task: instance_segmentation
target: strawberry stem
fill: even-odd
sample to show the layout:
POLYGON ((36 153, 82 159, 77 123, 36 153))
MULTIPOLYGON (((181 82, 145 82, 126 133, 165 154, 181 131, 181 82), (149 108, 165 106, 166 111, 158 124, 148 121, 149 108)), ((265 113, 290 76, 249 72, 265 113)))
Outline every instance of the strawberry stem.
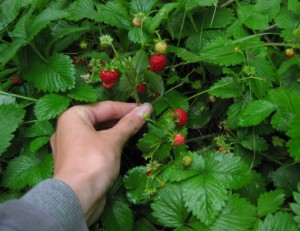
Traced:
POLYGON ((22 99, 30 101, 37 102, 38 100, 33 98, 24 96, 11 93, 8 93, 0 90, 0 94, 5 95, 13 96, 13 97, 22 99))

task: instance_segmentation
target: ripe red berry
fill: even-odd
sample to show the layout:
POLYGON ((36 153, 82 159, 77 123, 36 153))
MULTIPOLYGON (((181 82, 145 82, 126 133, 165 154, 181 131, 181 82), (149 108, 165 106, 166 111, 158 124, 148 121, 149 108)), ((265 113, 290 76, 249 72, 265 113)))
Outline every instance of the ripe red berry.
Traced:
POLYGON ((147 170, 146 173, 147 176, 151 175, 153 172, 153 170, 147 170))
POLYGON ((105 88, 110 89, 114 87, 115 83, 106 83, 104 82, 102 83, 105 88))
POLYGON ((22 83, 22 79, 16 75, 13 75, 12 78, 12 84, 15 85, 20 85, 22 83))
POLYGON ((141 84, 137 86, 136 89, 138 93, 145 93, 147 89, 147 88, 146 84, 141 84))
POLYGON ((116 70, 108 70, 103 69, 100 73, 100 77, 103 83, 109 84, 110 83, 115 83, 119 76, 119 74, 118 70, 114 69, 116 70))
POLYGON ((218 150, 218 152, 222 153, 224 151, 222 147, 219 147, 218 150))
POLYGON ((173 145, 175 146, 179 146, 185 143, 185 137, 180 134, 176 134, 174 137, 173 141, 173 145))
POLYGON ((161 41, 156 42, 154 47, 155 51, 159 54, 166 54, 167 52, 168 45, 167 44, 165 41, 161 40, 161 41))
POLYGON ((175 124, 178 126, 182 126, 186 125, 186 124, 188 120, 188 116, 187 112, 183 109, 179 108, 180 109, 175 109, 173 112, 174 116, 175 114, 176 120, 175 124))
POLYGON ((165 55, 163 54, 155 54, 150 56, 150 63, 151 67, 149 69, 153 71, 160 71, 164 69, 166 65, 167 60, 165 55))

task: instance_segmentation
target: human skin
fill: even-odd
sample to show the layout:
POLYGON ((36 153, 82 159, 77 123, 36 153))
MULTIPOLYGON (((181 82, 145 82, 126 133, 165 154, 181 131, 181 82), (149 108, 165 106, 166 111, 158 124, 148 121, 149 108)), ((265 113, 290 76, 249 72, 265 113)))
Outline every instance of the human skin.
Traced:
POLYGON ((104 208, 106 199, 106 193, 113 184, 119 173, 122 149, 127 140, 137 132, 145 124, 145 115, 149 114, 153 111, 151 105, 146 103, 139 106, 133 103, 127 103, 108 101, 82 106, 75 106, 67 110, 59 117, 55 134, 51 138, 51 143, 54 159, 54 171, 53 178, 63 181, 71 187, 79 199, 88 225, 92 224, 98 219, 104 208), (97 130, 100 126, 105 129, 97 130))

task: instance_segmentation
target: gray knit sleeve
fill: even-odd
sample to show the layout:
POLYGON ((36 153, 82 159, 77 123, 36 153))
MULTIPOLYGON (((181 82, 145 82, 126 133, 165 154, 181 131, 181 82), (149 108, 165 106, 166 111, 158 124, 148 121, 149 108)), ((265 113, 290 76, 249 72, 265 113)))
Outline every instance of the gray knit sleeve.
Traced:
POLYGON ((29 203, 33 205, 47 214, 48 214, 61 224, 65 231, 84 231, 88 230, 84 217, 80 202, 76 195, 73 191, 68 185, 61 181, 54 179, 50 179, 43 181, 33 188, 23 196, 20 200, 29 203))

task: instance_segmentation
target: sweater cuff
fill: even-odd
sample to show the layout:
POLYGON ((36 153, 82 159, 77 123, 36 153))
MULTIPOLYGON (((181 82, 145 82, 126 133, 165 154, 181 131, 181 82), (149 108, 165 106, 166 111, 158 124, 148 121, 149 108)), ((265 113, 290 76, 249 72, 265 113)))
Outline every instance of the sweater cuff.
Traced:
POLYGON ((83 231, 88 230, 84 217, 82 208, 80 202, 78 198, 72 189, 65 183, 61 181, 54 179, 49 179, 39 183, 38 185, 33 188, 22 197, 21 200, 28 202, 55 218, 63 227, 67 231, 81 230, 83 231))

